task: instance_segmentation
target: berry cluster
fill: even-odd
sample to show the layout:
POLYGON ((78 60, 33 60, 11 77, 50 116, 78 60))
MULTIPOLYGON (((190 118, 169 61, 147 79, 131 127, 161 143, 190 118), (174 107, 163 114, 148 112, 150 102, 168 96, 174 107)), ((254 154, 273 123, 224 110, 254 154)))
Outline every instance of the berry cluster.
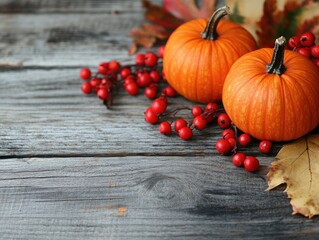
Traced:
POLYGON ((314 34, 310 32, 306 32, 298 36, 294 36, 290 38, 289 37, 288 44, 289 48, 310 59, 311 59, 316 66, 319 67, 319 45, 315 45, 315 39, 316 41, 314 34))
MULTIPOLYGON (((159 84, 161 81, 167 83, 164 75, 161 71, 161 64, 160 59, 163 58, 164 46, 158 47, 158 54, 151 52, 137 54, 135 58, 135 64, 122 66, 118 61, 114 60, 100 63, 97 68, 97 72, 93 75, 89 68, 82 68, 80 72, 80 78, 84 80, 81 89, 84 94, 88 94, 95 93, 107 108, 111 108, 113 97, 113 90, 115 86, 122 85, 129 95, 137 95, 141 89, 144 89, 144 95, 149 99, 153 99, 157 97, 160 89, 159 84)), ((175 96, 176 93, 174 89, 168 85, 162 88, 162 93, 164 93, 168 96, 175 96)))
MULTIPOLYGON (((224 129, 222 132, 222 139, 216 140, 216 148, 219 153, 223 155, 227 155, 232 153, 232 161, 235 166, 240 167, 244 166, 245 170, 252 172, 258 170, 259 166, 259 161, 256 157, 252 156, 247 156, 242 152, 238 151, 237 143, 243 147, 247 147, 252 141, 251 136, 246 133, 241 133, 237 138, 237 131, 236 127, 232 124, 230 128, 224 129)), ((269 140, 264 140, 259 142, 259 150, 261 153, 268 154, 272 148, 272 144, 269 140)))
MULTIPOLYGON (((243 147, 247 147, 251 143, 252 139, 247 133, 243 133, 239 134, 236 128, 227 114, 220 109, 218 103, 209 103, 203 108, 200 106, 196 105, 191 108, 189 107, 181 107, 172 109, 168 111, 168 101, 166 96, 163 93, 161 96, 153 101, 150 107, 147 108, 145 112, 145 121, 151 124, 159 123, 158 129, 161 134, 168 135, 177 134, 182 140, 188 140, 192 138, 194 130, 202 131, 209 124, 215 121, 220 128, 223 129, 222 134, 222 138, 216 141, 215 149, 222 155, 232 155, 232 161, 235 166, 240 167, 244 166, 245 170, 252 172, 258 170, 259 166, 259 160, 253 156, 247 156, 242 152, 238 152, 237 143, 243 147), (183 117, 176 117, 177 113, 183 110, 190 111, 191 119, 192 120, 188 121, 183 117), (165 120, 165 118, 173 118, 173 120, 165 120)), ((269 153, 272 147, 272 142, 265 140, 259 143, 259 151, 265 154, 269 153)))

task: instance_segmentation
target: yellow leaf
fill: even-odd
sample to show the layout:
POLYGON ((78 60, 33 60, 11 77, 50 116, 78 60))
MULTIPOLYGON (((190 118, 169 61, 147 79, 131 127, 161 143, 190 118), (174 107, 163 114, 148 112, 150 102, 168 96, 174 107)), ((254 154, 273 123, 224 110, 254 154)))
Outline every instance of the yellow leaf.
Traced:
POLYGON ((308 135, 294 142, 284 145, 277 155, 276 158, 280 160, 271 163, 268 175, 268 190, 272 189, 282 184, 286 183, 287 185, 285 191, 291 200, 290 202, 293 209, 293 214, 299 213, 309 218, 319 214, 319 135, 308 135))

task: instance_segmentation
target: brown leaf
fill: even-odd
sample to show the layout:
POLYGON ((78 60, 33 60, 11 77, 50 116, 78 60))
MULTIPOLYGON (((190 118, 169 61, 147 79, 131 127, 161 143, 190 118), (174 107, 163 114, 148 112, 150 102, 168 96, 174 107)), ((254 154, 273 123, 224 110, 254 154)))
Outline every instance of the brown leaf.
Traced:
POLYGON ((146 19, 156 24, 157 25, 164 27, 164 28, 175 29, 179 26, 185 22, 182 20, 177 18, 164 8, 160 6, 153 4, 148 0, 142 0, 142 4, 143 6, 146 10, 144 15, 146 19))
POLYGON ((168 37, 169 33, 166 32, 165 28, 161 27, 162 26, 148 24, 144 24, 139 28, 133 28, 129 34, 134 39, 132 44, 129 50, 129 54, 131 55, 136 52, 136 51, 139 45, 145 48, 149 48, 153 46, 157 39, 164 39, 168 37))
POLYGON ((276 158, 280 160, 273 162, 270 166, 270 170, 268 174, 268 191, 282 184, 286 183, 287 187, 285 191, 287 194, 293 209, 293 214, 299 213, 309 218, 319 214, 319 135, 308 135, 294 142, 284 145, 277 155, 276 158))
POLYGON ((268 47, 272 47, 274 44, 274 40, 272 39, 276 39, 276 36, 275 27, 277 23, 278 19, 277 20, 275 14, 277 11, 277 1, 275 0, 265 0, 263 8, 263 14, 261 18, 257 23, 261 30, 257 30, 256 33, 259 39, 259 46, 263 47, 267 46, 268 47))

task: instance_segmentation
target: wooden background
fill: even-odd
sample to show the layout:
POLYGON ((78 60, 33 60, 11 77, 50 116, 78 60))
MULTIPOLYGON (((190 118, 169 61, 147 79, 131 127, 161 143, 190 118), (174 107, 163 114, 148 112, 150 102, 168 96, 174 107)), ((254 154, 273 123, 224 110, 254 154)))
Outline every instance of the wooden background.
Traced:
MULTIPOLYGON (((197 132, 191 141, 185 142, 176 137, 166 137, 159 134, 156 126, 147 125, 143 119, 143 111, 152 103, 141 94, 136 97, 127 96, 121 89, 114 101, 113 111, 107 110, 96 97, 83 96, 80 90, 81 81, 78 76, 80 68, 86 66, 95 69, 100 62, 116 59, 124 64, 133 62, 126 52, 132 41, 127 35, 131 28, 139 26, 143 19, 143 11, 139 1, 114 0, 110 1, 92 0, 0 0, 0 7, 0 107, 0 239, 164 239, 319 239, 318 217, 310 220, 299 215, 291 216, 291 208, 283 187, 270 192, 266 192, 268 164, 275 159, 258 153, 256 142, 245 152, 258 156, 262 166, 257 173, 249 173, 232 165, 229 157, 220 156, 213 147, 222 130, 213 125, 201 133, 197 132), (22 68, 9 67, 5 65, 16 65, 23 62, 22 68)), ((170 106, 191 104, 178 96, 170 106)), ((277 152, 281 145, 276 145, 273 154, 277 152)))

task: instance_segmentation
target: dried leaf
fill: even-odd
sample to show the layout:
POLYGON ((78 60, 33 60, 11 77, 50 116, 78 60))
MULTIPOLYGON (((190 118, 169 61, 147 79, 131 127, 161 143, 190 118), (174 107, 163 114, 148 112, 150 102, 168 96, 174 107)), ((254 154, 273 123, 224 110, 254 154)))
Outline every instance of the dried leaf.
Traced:
POLYGON ((132 44, 129 50, 129 54, 132 54, 136 52, 139 46, 146 48, 152 47, 154 43, 158 40, 166 40, 173 31, 182 24, 186 21, 196 18, 204 17, 208 17, 214 12, 215 8, 215 4, 216 0, 202 0, 200 8, 197 6, 195 0, 167 1, 163 0, 163 6, 157 5, 148 0, 141 0, 142 5, 145 9, 145 19, 152 23, 150 24, 145 24, 138 28, 133 28, 130 34, 134 39, 132 44))
POLYGON ((275 0, 265 0, 263 8, 263 14, 259 22, 257 23, 261 30, 257 30, 256 33, 259 39, 259 45, 262 47, 266 46, 271 47, 273 46, 274 39, 276 39, 276 32, 275 27, 277 23, 278 20, 277 20, 275 15, 274 15, 277 11, 277 1, 275 0))
POLYGON ((284 145, 277 155, 276 158, 280 160, 273 162, 270 166, 270 170, 268 174, 268 191, 282 184, 286 183, 287 187, 285 191, 290 199, 293 210, 293 214, 299 213, 309 218, 319 214, 319 135, 308 135, 294 142, 284 145))
POLYGON ((130 56, 132 54, 137 50, 138 46, 141 46, 145 48, 149 48, 153 46, 157 39, 165 39, 168 37, 169 33, 166 32, 165 28, 161 27, 162 26, 148 24, 144 24, 139 28, 133 28, 129 34, 134 39, 129 51, 130 56))
POLYGON ((184 23, 184 21, 176 17, 163 7, 153 4, 150 1, 146 0, 142 0, 142 4, 143 6, 146 10, 144 15, 146 19, 153 23, 162 27, 167 28, 172 30, 175 29, 183 23, 184 23))

